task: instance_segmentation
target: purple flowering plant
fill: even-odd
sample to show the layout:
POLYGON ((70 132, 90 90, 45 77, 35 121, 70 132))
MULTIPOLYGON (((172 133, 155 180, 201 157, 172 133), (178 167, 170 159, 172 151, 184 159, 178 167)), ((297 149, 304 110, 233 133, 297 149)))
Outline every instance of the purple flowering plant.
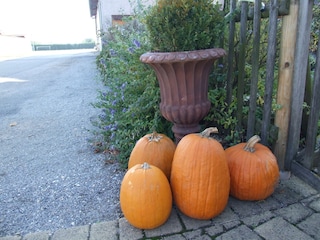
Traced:
POLYGON ((139 60, 140 56, 144 53, 150 50, 146 29, 139 19, 144 16, 140 16, 128 18, 123 26, 114 26, 110 28, 108 32, 104 34, 105 42, 104 48, 98 56, 96 61, 99 72, 100 70, 101 79, 105 86, 100 92, 98 99, 94 106, 100 109, 102 113, 98 116, 98 120, 93 124, 98 127, 97 133, 102 139, 106 152, 116 152, 115 159, 119 160, 123 167, 126 167, 129 156, 137 140, 146 134, 155 130, 172 137, 171 124, 160 115, 159 105, 160 99, 160 93, 158 83, 153 70, 139 60))

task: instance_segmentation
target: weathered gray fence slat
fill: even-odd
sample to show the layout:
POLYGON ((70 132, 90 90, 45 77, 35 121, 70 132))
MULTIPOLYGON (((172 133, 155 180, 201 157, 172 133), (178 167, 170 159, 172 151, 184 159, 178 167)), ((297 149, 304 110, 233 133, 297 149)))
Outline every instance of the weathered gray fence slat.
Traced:
POLYGON ((244 91, 245 63, 245 54, 247 42, 246 39, 247 27, 247 23, 248 3, 246 2, 242 2, 241 5, 241 10, 240 29, 240 33, 239 54, 238 74, 237 93, 237 111, 236 116, 238 124, 237 125, 237 130, 239 131, 243 129, 242 125, 243 109, 243 101, 244 91))
POLYGON ((234 67, 233 63, 234 55, 234 47, 235 27, 235 20, 233 16, 234 12, 236 8, 236 0, 231 0, 230 3, 230 11, 229 30, 229 41, 228 46, 229 44, 228 53, 228 57, 227 62, 228 60, 227 73, 227 84, 226 101, 229 106, 232 101, 232 89, 234 74, 234 67))
POLYGON ((256 117, 257 95, 258 90, 259 68, 259 59, 260 43, 260 39, 261 5, 261 0, 256 0, 254 6, 253 32, 253 40, 252 61, 253 65, 252 66, 251 81, 250 88, 250 92, 249 111, 248 115, 247 134, 247 140, 254 135, 255 129, 256 117))
POLYGON ((268 144, 269 133, 271 117, 272 105, 273 90, 274 78, 275 63, 276 55, 277 33, 278 19, 278 0, 271 0, 269 7, 270 11, 268 31, 268 44, 267 53, 268 51, 266 66, 267 71, 266 72, 265 88, 264 101, 264 107, 262 124, 261 129, 261 142, 266 145, 268 144))
POLYGON ((318 92, 320 89, 320 42, 319 40, 318 45, 316 64, 313 86, 312 95, 311 105, 311 109, 308 121, 307 133, 306 140, 306 144, 305 155, 303 159, 303 164, 306 168, 311 169, 316 166, 318 164, 316 159, 314 159, 314 154, 316 143, 317 132, 318 128, 318 124, 320 112, 320 95, 318 92))
MULTIPOLYGON (((277 10, 278 8, 278 16, 284 16, 289 14, 290 2, 290 0, 278 0, 280 1, 277 10)), ((270 10, 270 9, 267 5, 266 7, 262 13, 261 14, 261 18, 269 18, 270 10)), ((248 10, 247 20, 253 20, 254 15, 254 11, 253 8, 255 7, 249 7, 248 10)), ((240 20, 240 12, 236 12, 236 14, 234 17, 237 22, 241 21, 240 20)))
POLYGON ((284 166, 286 170, 291 170, 291 163, 299 148, 300 133, 302 117, 302 107, 303 103, 306 79, 308 57, 309 51, 308 52, 309 47, 311 27, 312 14, 313 0, 306 1, 300 1, 299 12, 299 20, 297 36, 296 49, 294 65, 293 86, 292 91, 291 112, 288 135, 286 156, 285 159, 284 166))

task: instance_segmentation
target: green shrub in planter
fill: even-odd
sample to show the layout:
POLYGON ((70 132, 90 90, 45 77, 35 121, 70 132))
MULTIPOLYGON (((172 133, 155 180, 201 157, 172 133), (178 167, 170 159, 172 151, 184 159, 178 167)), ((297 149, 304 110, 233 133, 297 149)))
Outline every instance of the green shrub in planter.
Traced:
POLYGON ((218 41, 223 33, 225 24, 224 15, 220 8, 220 4, 213 4, 213 0, 158 0, 146 17, 146 23, 149 33, 152 51, 165 52, 187 51, 212 48, 216 47, 218 41))

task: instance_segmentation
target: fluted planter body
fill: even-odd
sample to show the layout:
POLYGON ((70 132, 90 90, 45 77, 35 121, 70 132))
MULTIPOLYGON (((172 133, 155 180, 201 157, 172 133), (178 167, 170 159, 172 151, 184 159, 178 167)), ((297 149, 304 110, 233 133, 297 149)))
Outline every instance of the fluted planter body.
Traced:
POLYGON ((200 130, 199 122, 209 113, 211 103, 208 99, 208 83, 209 75, 212 69, 214 61, 226 54, 224 50, 220 48, 182 52, 164 52, 146 53, 141 56, 140 60, 145 63, 150 65, 155 71, 159 83, 161 96, 160 109, 162 115, 168 120, 174 124, 172 129, 176 138, 176 142, 179 142, 181 138, 187 134, 201 131, 200 130))

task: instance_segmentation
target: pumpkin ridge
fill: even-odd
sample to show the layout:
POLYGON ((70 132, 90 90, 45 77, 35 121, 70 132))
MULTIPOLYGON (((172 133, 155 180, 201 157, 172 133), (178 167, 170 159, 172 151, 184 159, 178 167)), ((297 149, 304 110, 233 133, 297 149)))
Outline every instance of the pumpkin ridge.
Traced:
POLYGON ((168 180, 162 171, 158 168, 147 163, 142 164, 138 164, 131 168, 125 175, 121 184, 120 191, 120 205, 124 215, 128 222, 137 228, 150 229, 160 226, 167 220, 171 212, 172 202, 172 196, 170 186, 168 180))
POLYGON ((172 165, 171 180, 172 190, 175 202, 180 211, 190 217, 198 219, 209 219, 221 213, 226 206, 228 201, 230 186, 230 178, 229 171, 224 150, 220 143, 214 139, 209 137, 204 137, 199 134, 190 134, 182 138, 177 147, 172 165))
POLYGON ((243 147, 244 142, 228 148, 225 151, 227 155, 228 164, 231 176, 231 186, 230 194, 235 197, 241 200, 263 200, 273 193, 277 182, 279 178, 279 170, 276 158, 273 154, 270 149, 262 144, 257 142, 261 139, 257 136, 255 136, 249 140, 247 144, 243 147))
POLYGON ((130 168, 137 164, 142 164, 143 162, 147 162, 150 164, 160 168, 164 172, 168 179, 170 178, 171 166, 176 146, 172 140, 165 135, 154 132, 150 134, 147 134, 138 140, 135 145, 130 155, 128 163, 128 168, 130 168))

